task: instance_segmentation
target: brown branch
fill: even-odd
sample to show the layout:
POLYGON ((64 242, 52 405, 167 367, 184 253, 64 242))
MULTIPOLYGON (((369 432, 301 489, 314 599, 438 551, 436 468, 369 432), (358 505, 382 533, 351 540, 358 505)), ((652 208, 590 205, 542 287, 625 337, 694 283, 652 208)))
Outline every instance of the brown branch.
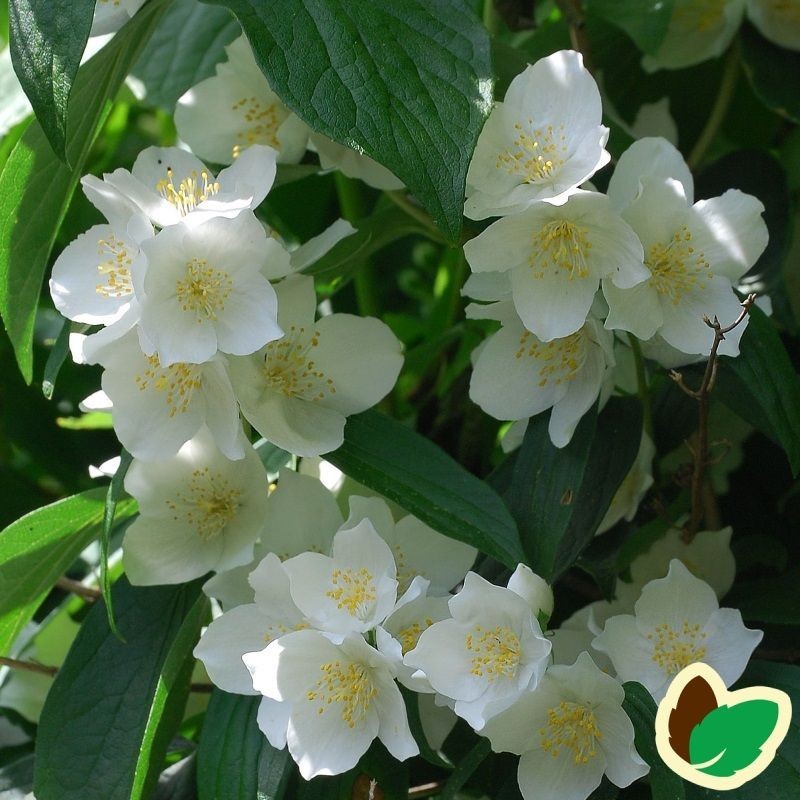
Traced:
POLYGON ((57 581, 55 585, 59 588, 70 593, 76 594, 89 602, 94 602, 100 599, 102 595, 100 591, 91 587, 85 585, 79 581, 74 580, 62 575, 57 581))
POLYGON ((586 28, 586 19, 581 6, 581 0, 555 0, 557 6, 568 24, 571 42, 573 49, 581 53, 586 67, 591 73, 593 70, 593 62, 591 48, 586 28))
POLYGON ((716 316, 713 321, 704 316, 704 323, 714 331, 714 338, 701 385, 697 390, 693 390, 686 385, 681 374, 673 369, 669 374, 673 381, 689 396, 697 401, 699 410, 699 422, 697 434, 697 447, 690 448, 693 458, 693 469, 691 485, 691 515, 684 528, 682 539, 690 543, 698 531, 705 514, 708 501, 706 494, 706 469, 709 464, 709 433, 708 426, 709 396, 715 385, 718 365, 718 349, 725 336, 744 321, 757 296, 751 293, 741 304, 743 310, 732 324, 723 327, 716 316))
POLYGON ((437 781, 409 788, 408 796, 409 800, 414 800, 418 798, 423 798, 438 794, 444 785, 444 781, 437 781))
POLYGON ((5 666, 13 669, 45 675, 49 677, 54 677, 57 672, 57 668, 44 665, 30 661, 24 661, 7 657, 0 657, 0 666, 5 666))

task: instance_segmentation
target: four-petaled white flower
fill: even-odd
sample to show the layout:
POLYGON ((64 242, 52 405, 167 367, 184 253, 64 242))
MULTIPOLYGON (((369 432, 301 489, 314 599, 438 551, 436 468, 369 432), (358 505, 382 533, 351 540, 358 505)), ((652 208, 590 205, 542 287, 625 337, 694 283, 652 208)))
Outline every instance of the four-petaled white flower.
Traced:
POLYGON ((598 668, 586 652, 571 666, 551 666, 535 691, 525 693, 511 708, 490 720, 480 733, 488 737, 495 751, 506 751, 521 755, 518 770, 519 786, 524 800, 584 800, 599 786, 604 774, 615 786, 626 787, 650 770, 635 749, 633 725, 621 705, 625 694, 621 685, 598 668))
POLYGON ((231 164, 245 148, 255 145, 269 146, 278 152, 278 163, 297 163, 305 153, 309 130, 305 124, 287 108, 273 91, 257 64, 247 40, 243 34, 225 48, 229 61, 218 64, 215 75, 198 83, 178 100, 174 117, 178 134, 199 157, 220 164, 231 164))
POLYGON ((606 623, 603 632, 593 642, 594 648, 608 654, 621 681, 637 681, 645 686, 657 701, 662 699, 671 681, 684 667, 697 662, 707 663, 716 670, 727 686, 736 681, 743 672, 752 653, 762 638, 763 632, 745 628, 739 610, 721 608, 711 587, 691 574, 681 561, 674 559, 665 578, 652 581, 646 585, 635 605, 635 615, 612 616, 606 623))
POLYGON ((511 293, 516 311, 526 328, 544 342, 576 333, 584 324, 602 280, 604 290, 609 282, 621 289, 629 289, 650 277, 650 272, 644 267, 642 246, 636 234, 614 209, 608 197, 599 193, 577 190, 561 205, 537 203, 525 211, 500 219, 463 247, 465 255, 473 272, 506 271, 510 273, 511 293))
POLYGON ((479 730, 490 718, 512 705, 524 692, 535 688, 545 671, 551 648, 550 642, 545 638, 529 602, 511 590, 491 584, 471 571, 466 577, 463 589, 448 602, 452 618, 435 623, 422 632, 415 648, 405 655, 404 664, 420 670, 435 691, 455 701, 453 711, 479 730))
POLYGON ((380 320, 336 313, 315 320, 316 297, 312 277, 296 275, 281 281, 276 288, 278 296, 278 322, 285 335, 248 357, 231 359, 231 377, 244 416, 262 436, 285 450, 303 456, 313 456, 332 451, 343 443, 346 416, 368 409, 381 400, 394 386, 403 362, 402 345, 387 326, 380 320))
POLYGON ((604 148, 610 131, 601 125, 602 113, 600 93, 594 80, 584 65, 580 54, 573 51, 560 51, 538 61, 514 79, 507 90, 504 101, 496 103, 479 137, 467 176, 466 217, 477 219, 519 212, 539 200, 561 201, 609 161, 610 156, 604 148))
POLYGON ((244 457, 236 461, 228 460, 218 449, 208 431, 204 428, 172 458, 154 463, 133 461, 125 478, 125 489, 138 501, 140 514, 126 532, 123 542, 123 563, 131 583, 139 585, 182 583, 201 576, 212 570, 219 571, 249 562, 252 557, 254 544, 260 533, 268 496, 266 474, 260 461, 250 445, 244 442, 244 457))
POLYGON ((141 246, 148 264, 144 279, 141 303, 141 329, 164 367, 179 362, 203 363, 219 352, 246 356, 283 335, 277 321, 277 301, 274 289, 260 271, 272 261, 288 261, 288 254, 276 240, 269 238, 259 221, 249 211, 232 219, 214 218, 194 227, 181 222, 167 228, 141 246))
POLYGON ((337 643, 318 631, 304 630, 285 635, 272 642, 263 651, 246 654, 243 660, 253 676, 253 687, 266 697, 279 702, 282 708, 258 716, 259 726, 275 747, 285 742, 303 777, 308 781, 315 776, 339 774, 355 766, 375 738, 382 742, 393 757, 401 761, 418 754, 419 750, 411 734, 404 704, 390 659, 368 644, 360 634, 350 634, 337 643))

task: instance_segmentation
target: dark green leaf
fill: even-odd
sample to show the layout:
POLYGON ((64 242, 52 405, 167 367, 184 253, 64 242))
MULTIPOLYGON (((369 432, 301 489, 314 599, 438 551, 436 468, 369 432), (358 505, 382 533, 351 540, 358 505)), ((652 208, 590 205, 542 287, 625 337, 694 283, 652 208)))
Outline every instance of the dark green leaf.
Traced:
POLYGON ((767 107, 794 122, 800 122, 800 53, 780 47, 767 40, 750 25, 745 23, 740 32, 742 61, 747 75, 756 94, 767 107))
POLYGON ((60 159, 67 160, 68 154, 66 148, 68 102, 72 87, 91 28, 95 4, 94 0, 9 0, 10 50, 14 69, 31 104, 38 120, 53 149, 60 159))
MULTIPOLYGON (((409 767, 407 763, 397 761, 379 740, 375 740, 368 750, 360 760, 357 768, 362 774, 357 778, 367 791, 364 797, 369 797, 370 782, 374 780, 377 785, 373 792, 377 796, 390 800, 407 800, 409 792, 409 767)), ((363 797, 354 790, 354 797, 363 797)))
POLYGON ((635 738, 634 743, 638 753, 650 767, 650 781, 652 800, 685 800, 685 787, 680 777, 667 767, 661 759, 655 743, 655 725, 656 705, 650 694, 641 684, 634 682, 625 682, 623 686, 625 693, 623 708, 633 723, 635 738))
POLYGON ((234 695, 215 689, 211 697, 197 753, 198 800, 280 800, 285 794, 288 781, 294 769, 291 759, 286 749, 279 751, 271 746, 259 729, 256 720, 261 697, 234 695))
POLYGON ((652 53, 657 50, 665 38, 676 0, 587 0, 586 7, 598 16, 617 26, 628 34, 640 49, 646 53, 652 53))
POLYGON ((410 730, 420 750, 420 756, 434 766, 446 769, 452 769, 453 765, 440 756, 437 752, 432 749, 424 732, 420 715, 419 702, 420 695, 400 685, 406 708, 410 730))
POLYGON ((637 398, 612 398, 600 416, 593 410, 585 415, 568 446, 558 449, 549 440, 547 415, 540 415, 531 419, 516 460, 512 482, 507 497, 510 509, 517 521, 524 547, 532 569, 551 582, 571 566, 592 539, 616 492, 635 460, 641 440, 642 410, 637 398))
POLYGON ((800 625, 800 593, 797 589, 800 578, 800 568, 796 567, 783 575, 751 581, 742 581, 735 586, 725 604, 741 609, 744 620, 783 625, 800 625))
POLYGON ((459 796, 460 791, 491 752, 491 746, 489 740, 481 737, 473 747, 458 763, 448 779, 439 796, 440 800, 453 800, 459 796))
POLYGON ((515 523, 497 494, 486 484, 469 473, 436 445, 402 424, 373 410, 349 418, 345 430, 345 442, 339 449, 324 457, 352 478, 392 500, 442 534, 470 544, 513 569, 524 557, 515 523))
POLYGON ((170 739, 180 724, 189 688, 189 680, 194 662, 190 656, 208 612, 208 600, 200 593, 200 580, 184 586, 133 588, 123 576, 113 588, 118 625, 127 643, 120 642, 110 630, 105 610, 98 603, 92 608, 51 688, 41 716, 37 741, 34 791, 38 800, 139 800, 149 796, 157 780, 170 739))
MULTIPOLYGON (((105 489, 94 489, 33 511, 10 525, 0 535, 0 654, 7 654, 14 640, 31 618, 57 580, 75 560, 83 549, 100 533, 104 510, 105 489)), ((131 515, 135 508, 134 502, 126 502, 118 512, 118 517, 131 515)))
POLYGON ((97 131, 110 110, 109 99, 115 95, 136 58, 165 11, 167 0, 150 0, 106 47, 79 70, 70 101, 72 123, 68 132, 66 150, 72 170, 59 161, 52 151, 40 125, 35 122, 28 127, 6 162, 0 175, 0 311, 21 371, 27 383, 32 381, 32 344, 34 320, 44 274, 57 235, 97 131))
POLYGON ((721 777, 730 777, 750 765, 759 757, 763 745, 775 729, 779 714, 778 704, 770 700, 753 699, 731 706, 723 705, 709 712, 693 729, 690 735, 689 746, 690 761, 703 773, 721 777), (708 766, 696 766, 705 764, 715 758, 714 763, 708 766))
POLYGON ((31 790, 33 781, 34 761, 34 756, 30 754, 14 760, 0 768, 0 800, 24 800, 31 790))
POLYGON ((739 358, 721 358, 714 392, 716 397, 739 416, 778 442, 786 452, 794 476, 800 472, 800 378, 795 370, 772 322, 758 307, 752 307, 750 313, 749 324, 741 340, 739 358))
POLYGON ((489 108, 491 72, 488 35, 466 0, 283 0, 279 4, 252 0, 213 0, 234 11, 253 47, 257 62, 282 100, 314 129, 346 144, 354 144, 396 174, 431 213, 447 237, 456 240, 461 230, 466 171, 479 133, 489 108))
POLYGON ((48 400, 52 399, 53 392, 58 374, 69 352, 69 338, 71 327, 69 320, 64 319, 61 329, 51 349, 46 362, 42 384, 42 390, 44 395, 48 400))
POLYGON ((227 11, 200 4, 195 0, 174 0, 132 70, 132 74, 144 83, 147 103, 160 106, 172 113, 178 99, 191 87, 214 74, 216 64, 226 60, 224 49, 240 32, 240 27, 227 11))

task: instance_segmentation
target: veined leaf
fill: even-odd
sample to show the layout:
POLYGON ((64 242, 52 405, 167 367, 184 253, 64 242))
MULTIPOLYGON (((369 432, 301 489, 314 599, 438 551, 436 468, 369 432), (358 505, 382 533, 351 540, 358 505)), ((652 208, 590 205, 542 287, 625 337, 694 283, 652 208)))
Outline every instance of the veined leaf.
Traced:
POLYGON ((10 50, 15 71, 41 126, 53 149, 60 159, 67 160, 67 112, 70 93, 91 28, 95 4, 94 0, 9 0, 10 50))
POLYGON ((774 701, 763 699, 746 700, 733 706, 723 705, 711 711, 692 730, 689 740, 690 761, 700 771, 706 774, 722 777, 732 776, 752 763, 761 754, 761 748, 775 728, 779 714, 779 707, 774 701))
POLYGON ((116 94, 136 57, 166 10, 169 0, 150 0, 109 44, 79 70, 70 100, 71 123, 67 133, 66 153, 71 169, 55 156, 39 123, 32 122, 14 148, 0 174, 0 311, 21 371, 27 383, 32 381, 32 343, 34 322, 44 274, 58 232, 96 134, 110 109, 110 99, 116 94))
POLYGON ((254 50, 257 62, 281 100, 314 129, 349 146, 356 146, 396 174, 431 213, 447 237, 456 241, 461 231, 466 173, 477 138, 490 107, 491 65, 488 34, 466 0, 283 0, 274 3, 255 0, 208 0, 229 7, 238 18, 254 50))
POLYGON ((105 609, 98 603, 92 608, 50 690, 41 717, 36 746, 34 792, 38 800, 140 800, 149 796, 161 769, 169 741, 179 725, 189 690, 189 681, 194 662, 190 656, 208 612, 208 600, 200 593, 201 580, 183 586, 133 587, 122 577, 113 588, 117 622, 126 643, 119 642, 109 627, 105 609))

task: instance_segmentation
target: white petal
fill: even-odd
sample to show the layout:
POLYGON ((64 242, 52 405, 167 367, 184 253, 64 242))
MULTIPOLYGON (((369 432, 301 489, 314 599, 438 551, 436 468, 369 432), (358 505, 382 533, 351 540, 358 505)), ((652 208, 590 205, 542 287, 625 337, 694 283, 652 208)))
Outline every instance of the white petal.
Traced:
POLYGON ((586 763, 576 764, 572 751, 568 748, 561 748, 555 757, 542 749, 531 749, 521 755, 518 771, 519 786, 524 800, 581 800, 585 800, 600 784, 606 767, 604 754, 600 751, 586 763))
POLYGON ((634 744, 634 730, 631 721, 620 705, 609 703, 601 703, 594 711, 598 726, 603 736, 600 745, 606 757, 606 774, 610 781, 619 787, 625 787, 649 772, 649 768, 636 751, 634 744))
POLYGON ((257 716, 257 723, 259 728, 265 735, 272 746, 280 750, 286 747, 286 737, 291 711, 291 704, 287 702, 280 702, 267 697, 262 697, 257 716))
POLYGON ((705 643, 707 652, 702 660, 714 668, 719 674, 726 686, 731 686, 742 675, 753 652, 763 638, 763 631, 746 628, 743 624, 741 614, 737 609, 722 608, 713 613, 706 626, 707 639, 705 643))
POLYGON ((241 151, 231 166, 222 170, 217 177, 223 192, 231 192, 238 196, 251 195, 253 199, 251 207, 256 208, 264 199, 272 187, 276 173, 276 165, 277 151, 271 147, 254 144, 241 151))
POLYGON ((292 271, 299 271, 311 265, 321 258, 340 241, 356 232, 355 228, 346 220, 338 219, 320 234, 310 239, 293 251, 290 255, 292 271))

